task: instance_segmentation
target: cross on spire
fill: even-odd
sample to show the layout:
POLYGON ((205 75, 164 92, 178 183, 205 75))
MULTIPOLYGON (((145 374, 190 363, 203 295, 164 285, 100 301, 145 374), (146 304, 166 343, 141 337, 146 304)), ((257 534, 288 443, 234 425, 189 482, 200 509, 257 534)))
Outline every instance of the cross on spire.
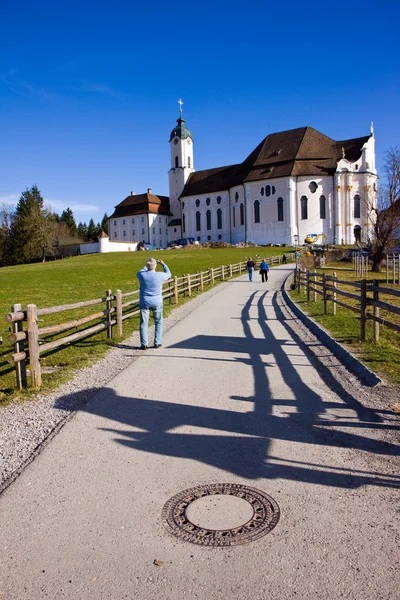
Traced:
POLYGON ((183 102, 180 98, 178 101, 179 106, 180 104, 180 108, 179 111, 180 109, 180 114, 182 114, 182 108, 183 102))

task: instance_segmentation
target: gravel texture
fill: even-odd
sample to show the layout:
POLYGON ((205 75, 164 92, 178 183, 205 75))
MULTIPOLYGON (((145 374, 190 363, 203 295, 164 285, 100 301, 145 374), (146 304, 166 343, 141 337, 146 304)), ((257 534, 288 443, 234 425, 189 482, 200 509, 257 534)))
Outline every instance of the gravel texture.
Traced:
MULTIPOLYGON (((139 332, 135 332, 131 337, 111 349, 105 357, 95 364, 78 372, 73 379, 52 393, 38 394, 34 400, 12 404, 0 410, 0 493, 14 480, 44 446, 75 413, 98 389, 104 386, 143 353, 139 349, 139 332), (62 407, 58 406, 62 397, 62 407)), ((323 369, 325 381, 329 381, 332 389, 342 388, 349 392, 360 405, 385 411, 384 422, 390 423, 398 420, 398 415, 387 410, 397 400, 398 392, 386 385, 381 384, 372 388, 363 386, 358 378, 349 372, 346 367, 324 346, 317 339, 301 321, 296 318, 285 303, 280 292, 277 295, 277 303, 281 310, 281 317, 292 332, 298 343, 303 345, 319 370, 323 369)), ((183 319, 195 308, 220 290, 219 286, 174 309, 171 315, 164 320, 164 331, 168 331, 177 322, 183 319)), ((382 439, 394 441, 394 431, 381 429, 382 439)))

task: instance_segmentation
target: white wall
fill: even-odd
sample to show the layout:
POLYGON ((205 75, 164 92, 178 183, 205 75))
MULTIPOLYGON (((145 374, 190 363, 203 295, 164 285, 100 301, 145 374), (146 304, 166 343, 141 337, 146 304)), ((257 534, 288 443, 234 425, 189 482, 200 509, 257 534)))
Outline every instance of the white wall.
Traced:
POLYGON ((171 219, 167 216, 150 213, 126 217, 109 218, 109 236, 111 242, 122 242, 127 243, 143 241, 159 248, 166 248, 168 241, 168 221, 171 219))

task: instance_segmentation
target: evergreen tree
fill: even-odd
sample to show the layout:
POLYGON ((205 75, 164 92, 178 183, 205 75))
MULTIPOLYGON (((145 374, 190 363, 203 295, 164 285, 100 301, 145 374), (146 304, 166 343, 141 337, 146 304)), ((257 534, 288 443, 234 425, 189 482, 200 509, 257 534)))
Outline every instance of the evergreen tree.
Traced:
POLYGON ((87 230, 87 241, 97 241, 97 237, 98 237, 97 233, 97 229, 95 224, 93 218, 91 218, 88 225, 87 230))
POLYGON ((34 212, 35 223, 38 224, 39 215, 43 215, 43 210, 44 201, 36 184, 30 189, 26 189, 22 194, 16 207, 15 214, 15 218, 11 229, 10 238, 12 249, 11 263, 16 264, 30 262, 32 258, 29 248, 30 237, 32 234, 32 229, 30 226, 30 217, 34 212))
POLYGON ((101 222, 101 227, 102 231, 108 235, 108 223, 109 225, 107 213, 105 213, 101 222))
POLYGON ((79 222, 77 229, 77 234, 79 238, 84 240, 85 241, 87 240, 87 236, 88 228, 86 223, 79 222))
POLYGON ((66 209, 61 213, 60 221, 65 223, 68 227, 70 231, 71 236, 75 236, 77 232, 77 228, 75 220, 73 214, 72 210, 69 208, 66 209))

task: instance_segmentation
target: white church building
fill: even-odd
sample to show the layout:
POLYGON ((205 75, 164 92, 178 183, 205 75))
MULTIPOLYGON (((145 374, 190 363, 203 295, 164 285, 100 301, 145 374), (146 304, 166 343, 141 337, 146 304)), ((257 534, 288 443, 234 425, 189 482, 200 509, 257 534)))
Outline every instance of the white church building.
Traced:
POLYGON ((150 190, 145 194, 127 196, 116 208, 109 220, 109 241, 118 243, 144 242, 163 249, 172 240, 189 237, 201 243, 209 241, 222 241, 234 244, 245 241, 253 242, 259 245, 304 243, 304 239, 310 235, 325 234, 328 244, 352 244, 356 241, 366 242, 369 237, 371 203, 376 203, 377 175, 375 164, 375 140, 372 126, 370 135, 353 139, 336 141, 310 127, 306 127, 268 134, 242 163, 198 171, 194 169, 194 140, 181 113, 170 135, 169 197, 153 195, 150 190))

